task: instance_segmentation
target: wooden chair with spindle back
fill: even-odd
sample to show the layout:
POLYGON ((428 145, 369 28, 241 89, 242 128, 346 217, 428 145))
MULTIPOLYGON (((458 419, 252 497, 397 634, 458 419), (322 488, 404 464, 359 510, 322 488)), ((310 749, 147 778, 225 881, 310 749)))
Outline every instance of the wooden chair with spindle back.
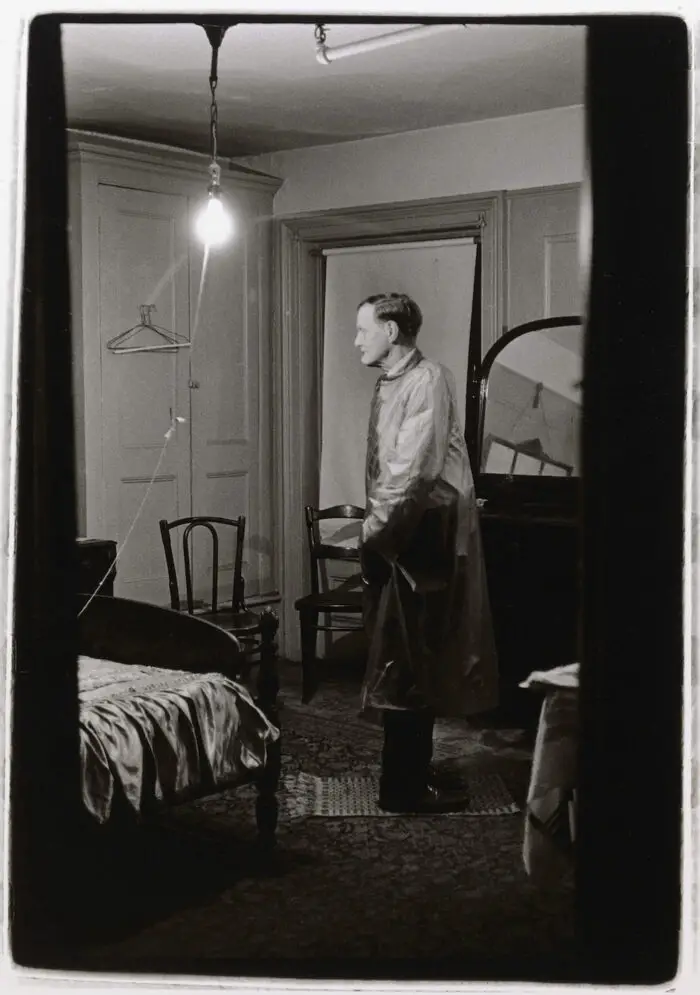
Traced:
POLYGON ((321 563, 326 560, 359 562, 359 549, 355 546, 346 546, 321 541, 319 522, 333 520, 361 521, 364 517, 364 509, 354 505, 338 505, 322 509, 316 509, 310 506, 305 507, 305 518, 311 569, 311 593, 300 598, 294 603, 299 615, 302 650, 302 701, 308 703, 317 689, 318 681, 317 656, 317 633, 322 632, 350 632, 362 630, 363 590, 352 590, 352 583, 357 577, 349 578, 333 590, 321 590, 321 563), (333 616, 360 615, 360 621, 352 623, 341 618, 334 622, 333 616), (325 618, 323 624, 318 623, 321 615, 325 618))
POLYGON ((201 617, 235 636, 240 643, 243 655, 252 663, 276 655, 275 639, 279 623, 276 614, 267 607, 259 614, 248 609, 245 603, 245 582, 243 574, 243 552, 246 522, 245 515, 235 519, 213 516, 193 516, 170 521, 162 519, 159 523, 168 573, 171 608, 201 617), (195 600, 191 542, 192 533, 197 529, 202 529, 210 535, 212 550, 212 578, 211 599, 209 603, 195 600), (231 600, 221 605, 219 595, 219 533, 217 527, 236 529, 236 535, 231 600), (172 530, 182 528, 182 557, 186 599, 182 601, 171 537, 172 530))

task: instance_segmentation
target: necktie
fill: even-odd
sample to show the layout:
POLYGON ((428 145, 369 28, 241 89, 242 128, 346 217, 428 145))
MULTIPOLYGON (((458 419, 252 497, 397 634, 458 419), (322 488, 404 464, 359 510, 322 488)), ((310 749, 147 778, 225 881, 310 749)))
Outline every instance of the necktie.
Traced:
POLYGON ((380 402, 379 395, 380 384, 381 380, 378 380, 375 386, 371 404, 367 443, 366 466, 366 489, 368 493, 371 485, 377 478, 379 469, 378 438, 378 418, 380 402))

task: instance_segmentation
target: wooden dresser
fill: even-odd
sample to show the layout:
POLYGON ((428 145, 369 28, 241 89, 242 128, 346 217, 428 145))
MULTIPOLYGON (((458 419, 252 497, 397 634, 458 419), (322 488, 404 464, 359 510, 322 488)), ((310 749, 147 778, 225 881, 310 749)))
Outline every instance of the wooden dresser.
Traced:
POLYGON ((579 627, 580 605, 580 538, 578 518, 575 511, 550 508, 538 514, 506 507, 489 502, 481 512, 481 526, 488 584, 499 663, 502 711, 516 723, 524 721, 535 728, 542 702, 535 696, 522 691, 520 684, 534 670, 547 670, 563 664, 570 664, 580 659, 579 627))
POLYGON ((582 418, 583 334, 582 317, 572 314, 534 320, 508 330, 492 345, 469 383, 467 425, 479 427, 468 441, 477 472, 475 478, 489 594, 499 663, 501 710, 509 721, 535 728, 541 703, 520 687, 530 673, 579 662, 580 658, 581 581, 580 480, 579 438, 582 418))
POLYGON ((81 538, 77 540, 78 550, 78 594, 93 594, 102 580, 107 576, 98 593, 102 596, 113 596, 116 571, 115 561, 116 557, 116 544, 115 540, 81 538))

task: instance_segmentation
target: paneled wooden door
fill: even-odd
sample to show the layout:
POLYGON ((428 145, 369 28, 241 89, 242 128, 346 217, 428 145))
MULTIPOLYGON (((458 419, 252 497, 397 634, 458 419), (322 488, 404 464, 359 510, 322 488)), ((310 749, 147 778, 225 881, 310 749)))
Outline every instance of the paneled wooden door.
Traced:
MULTIPOLYGON (((98 194, 99 216, 99 313, 102 443, 102 501, 104 534, 117 540, 120 553, 114 594, 158 604, 168 604, 167 573, 157 520, 191 514, 191 463, 190 366, 189 351, 113 354, 107 347, 108 340, 140 322, 139 306, 154 303, 153 323, 188 339, 190 334, 188 197, 100 184, 98 194)), ((129 345, 156 343, 158 337, 149 332, 130 339, 129 345)))
MULTIPOLYGON (((271 543, 272 487, 269 437, 271 429, 270 400, 266 392, 266 366, 269 356, 267 269, 263 261, 268 257, 267 228, 257 220, 254 197, 237 196, 234 206, 235 236, 224 249, 207 251, 194 243, 191 250, 191 302, 192 346, 191 350, 192 502, 196 514, 233 518, 246 515, 246 536, 243 565, 247 597, 269 592, 272 582, 272 552, 271 543)), ((194 546, 197 596, 208 598, 211 590, 211 543, 202 529, 194 546)), ((233 568, 235 531, 226 529, 221 533, 220 578, 225 596, 230 596, 233 568)))
MULTIPOLYGON (((244 564, 247 595, 269 594, 273 586, 271 429, 269 385, 269 231, 258 219, 262 209, 259 193, 238 191, 229 203, 235 215, 236 235, 226 247, 206 253, 192 236, 194 214, 201 205, 201 187, 165 193, 101 184, 99 188, 99 317, 101 342, 102 426, 102 530, 124 547, 119 558, 115 594, 165 605, 169 600, 166 566, 157 521, 193 515, 247 518, 244 564), (155 323, 190 340, 190 347, 173 353, 112 354, 107 348, 108 339, 138 323, 141 304, 156 304, 155 323)), ((211 588, 211 545, 202 531, 192 547, 196 598, 208 598, 211 588)), ((225 594, 232 579, 234 533, 223 534, 220 557, 225 594)), ((180 538, 174 534, 180 567, 182 558, 180 538)))

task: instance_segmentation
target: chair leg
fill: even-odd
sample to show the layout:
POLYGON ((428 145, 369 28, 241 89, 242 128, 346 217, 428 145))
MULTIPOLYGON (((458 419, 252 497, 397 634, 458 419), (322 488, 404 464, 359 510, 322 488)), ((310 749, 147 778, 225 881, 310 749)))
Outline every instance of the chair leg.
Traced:
POLYGON ((271 720, 277 722, 277 696, 279 689, 279 679, 277 667, 277 656, 278 646, 276 640, 279 624, 278 616, 271 608, 265 608, 261 615, 260 622, 260 665, 257 690, 260 705, 271 720))
POLYGON ((317 689, 318 681, 316 662, 317 631, 319 613, 317 611, 301 610, 300 617, 302 664, 302 702, 306 704, 310 701, 317 689))

